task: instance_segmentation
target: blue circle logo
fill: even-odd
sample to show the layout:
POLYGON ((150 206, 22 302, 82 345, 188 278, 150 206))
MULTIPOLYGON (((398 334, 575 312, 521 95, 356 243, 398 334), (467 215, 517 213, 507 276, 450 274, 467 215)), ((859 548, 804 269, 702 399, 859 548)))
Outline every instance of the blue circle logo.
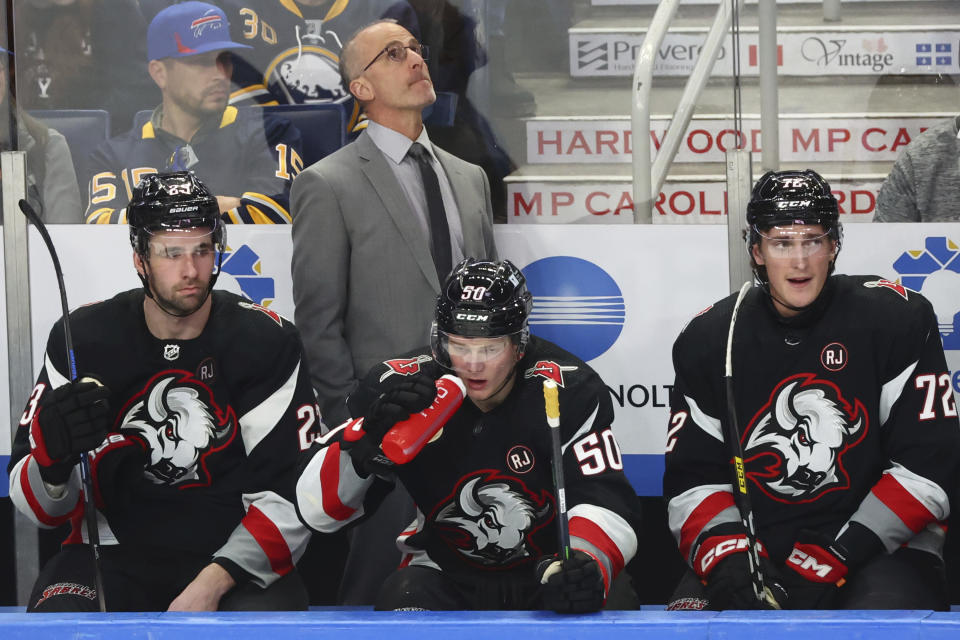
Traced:
POLYGON ((522 270, 527 280, 527 286, 534 298, 534 307, 529 319, 530 331, 539 337, 555 343, 585 361, 589 361, 605 353, 617 340, 622 330, 625 318, 625 305, 621 289, 609 274, 592 262, 571 256, 556 256, 537 260, 522 270))
POLYGON ((937 312, 939 328, 945 350, 960 350, 960 312, 957 312, 957 303, 960 298, 960 247, 950 239, 941 236, 925 238, 925 250, 907 250, 894 261, 893 268, 900 276, 901 284, 910 289, 920 291, 930 300, 937 312))

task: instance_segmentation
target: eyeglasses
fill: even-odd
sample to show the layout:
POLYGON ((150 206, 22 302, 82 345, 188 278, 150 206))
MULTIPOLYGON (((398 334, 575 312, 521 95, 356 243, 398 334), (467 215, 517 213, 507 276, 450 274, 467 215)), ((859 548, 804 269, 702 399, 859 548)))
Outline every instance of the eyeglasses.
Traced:
POLYGON ((379 58, 385 54, 390 61, 397 63, 401 63, 405 61, 408 50, 412 51, 422 58, 423 61, 427 61, 429 54, 429 46, 417 43, 408 45, 404 45, 400 43, 391 43, 378 53, 376 57, 367 65, 363 69, 361 73, 370 68, 379 58))

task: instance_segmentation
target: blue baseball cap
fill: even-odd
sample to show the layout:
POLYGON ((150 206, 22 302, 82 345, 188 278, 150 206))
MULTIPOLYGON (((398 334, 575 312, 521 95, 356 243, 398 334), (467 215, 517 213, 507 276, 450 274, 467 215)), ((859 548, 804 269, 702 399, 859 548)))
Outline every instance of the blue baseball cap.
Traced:
POLYGON ((219 8, 211 4, 195 1, 190 1, 171 6, 159 12, 151 22, 148 28, 147 40, 148 60, 190 56, 217 50, 230 49, 248 49, 253 47, 233 42, 230 38, 228 21, 224 12, 219 8))

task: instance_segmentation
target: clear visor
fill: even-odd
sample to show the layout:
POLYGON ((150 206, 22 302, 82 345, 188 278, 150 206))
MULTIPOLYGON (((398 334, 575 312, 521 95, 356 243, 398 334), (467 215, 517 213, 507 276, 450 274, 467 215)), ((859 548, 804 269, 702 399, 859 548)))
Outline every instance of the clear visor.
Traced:
POLYGON ((812 227, 808 225, 787 225, 783 226, 775 226, 765 231, 755 228, 757 234, 766 241, 763 245, 764 250, 768 257, 779 258, 811 257, 832 251, 832 240, 828 232, 824 232, 820 226, 812 227))
POLYGON ((212 230, 200 228, 178 230, 167 230, 148 232, 150 236, 149 245, 151 256, 162 259, 177 260, 187 256, 197 259, 213 258, 217 250, 215 244, 212 230))
POLYGON ((448 334, 442 331, 438 331, 439 347, 443 354, 449 358, 450 367, 455 370, 464 370, 479 365, 484 365, 500 357, 509 349, 513 347, 514 342, 511 336, 483 337, 466 337, 448 334))

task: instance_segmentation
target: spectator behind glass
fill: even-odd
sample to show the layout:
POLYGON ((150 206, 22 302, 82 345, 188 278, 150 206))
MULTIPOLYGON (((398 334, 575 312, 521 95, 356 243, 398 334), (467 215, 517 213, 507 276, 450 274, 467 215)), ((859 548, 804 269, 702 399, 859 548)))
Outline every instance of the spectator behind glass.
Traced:
POLYGON ((928 129, 918 136, 900 152, 892 170, 882 185, 878 196, 874 222, 939 222, 960 220, 960 133, 960 115, 928 129))
POLYGON ((27 199, 46 223, 82 223, 80 193, 69 147, 63 135, 26 113, 16 105, 9 91, 10 82, 8 62, 9 52, 0 47, 0 112, 7 119, 4 126, 0 126, 0 151, 21 150, 26 153, 27 175, 27 199), (16 140, 12 142, 10 123, 13 119, 16 123, 16 140))
POLYGON ((249 48, 230 39, 229 24, 223 11, 212 4, 191 1, 169 7, 158 13, 150 23, 147 39, 150 76, 162 92, 162 101, 147 122, 118 137, 105 141, 91 156, 86 223, 125 223, 126 215, 124 209, 133 188, 144 175, 164 171, 193 170, 216 195, 224 220, 229 223, 289 224, 287 205, 291 180, 302 168, 300 132, 285 119, 227 105, 231 70, 229 50, 249 48))
POLYGON ((156 103, 159 96, 157 89, 146 75, 145 46, 146 23, 136 0, 22 0, 15 4, 15 45, 19 75, 17 96, 22 107, 29 110, 68 109, 105 109, 111 114, 111 133, 116 134, 129 129, 135 112, 156 103))
MULTIPOLYGON (((393 18, 413 33, 418 34, 415 15, 406 0, 293 0, 262 2, 246 0, 220 0, 220 5, 230 19, 232 39, 251 47, 241 51, 233 49, 233 91, 229 99, 232 105, 255 105, 298 104, 339 102, 346 105, 349 116, 348 131, 355 131, 360 117, 359 107, 341 81, 338 68, 343 43, 360 27, 380 18, 393 18)), ((142 4, 148 16, 164 4, 169 4, 168 0, 144 0, 142 4)))

